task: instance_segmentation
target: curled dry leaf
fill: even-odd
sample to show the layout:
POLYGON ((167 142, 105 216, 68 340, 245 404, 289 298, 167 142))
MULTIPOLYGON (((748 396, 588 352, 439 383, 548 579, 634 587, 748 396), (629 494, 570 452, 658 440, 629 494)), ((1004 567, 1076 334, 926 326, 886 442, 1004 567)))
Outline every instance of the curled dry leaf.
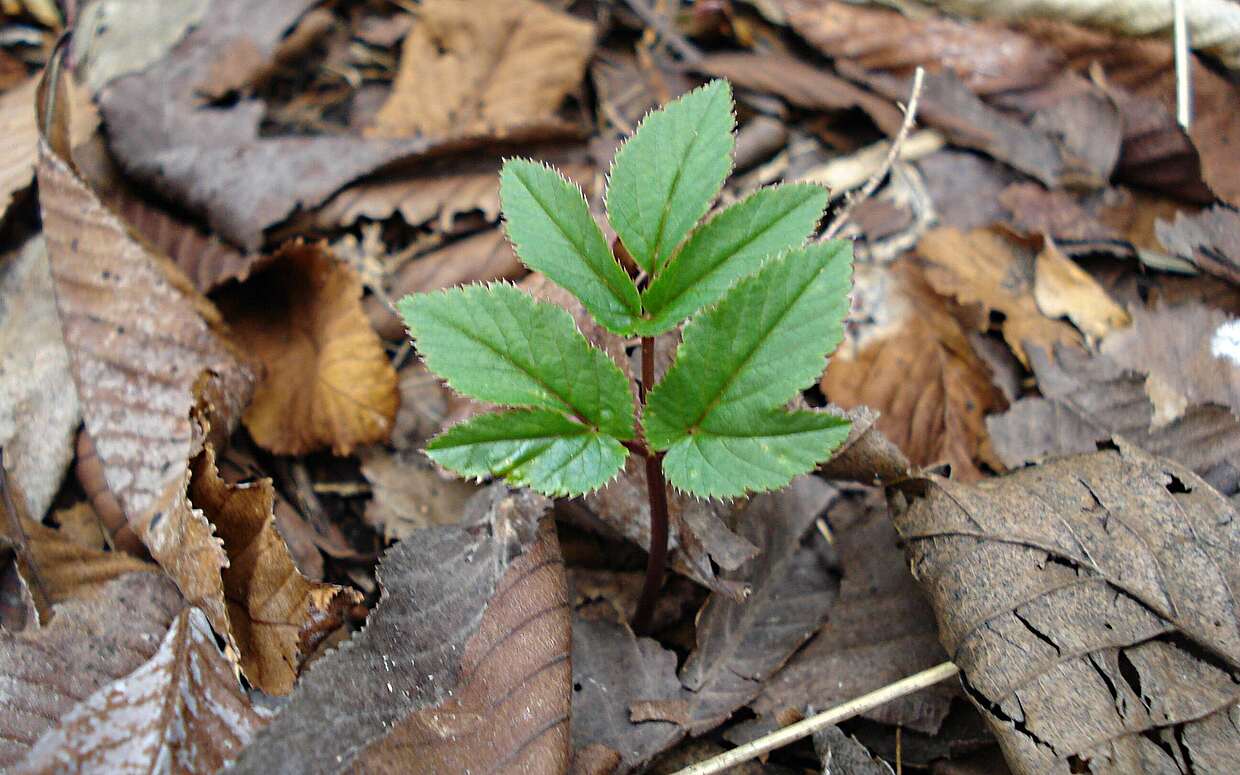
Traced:
POLYGON ((365 749, 418 711, 436 706, 456 689, 469 643, 479 631, 500 580, 521 551, 528 551, 538 532, 536 526, 550 502, 531 492, 512 492, 498 484, 479 494, 461 524, 424 529, 415 540, 401 542, 386 553, 377 574, 384 592, 365 629, 337 650, 315 662, 301 678, 284 710, 259 734, 234 765, 233 772, 266 773, 283 770, 317 773, 348 771, 365 749))
POLYGON ((155 654, 132 673, 95 691, 62 716, 56 727, 42 735, 16 773, 92 772, 101 773, 147 773, 157 770, 190 773, 213 772, 236 756, 269 715, 253 707, 241 688, 227 658, 219 651, 206 616, 197 608, 186 608, 176 617, 155 654))
POLYGON ((1240 731, 1235 722, 1240 695, 1240 629, 1235 592, 1240 586, 1240 518, 1234 506, 1186 468, 1151 457, 1121 442, 1120 448, 1046 463, 976 486, 929 478, 894 515, 915 573, 936 609, 941 642, 962 672, 965 691, 998 737, 1014 773, 1069 773, 1078 761, 1096 773, 1167 772, 1227 772, 1240 748, 1240 731))
POLYGON ((1240 212, 1222 205, 1217 205, 1194 216, 1181 213, 1176 214, 1174 222, 1157 221, 1155 228, 1158 239, 1168 250, 1190 261, 1200 269, 1240 286, 1240 212))
POLYGON ((567 771, 570 759, 570 608, 554 520, 547 518, 540 522, 537 541, 509 564, 497 585, 476 632, 465 645, 457 684, 450 699, 420 710, 398 723, 387 736, 373 743, 355 759, 355 766, 366 773, 425 773, 495 771, 546 773, 567 771))
POLYGON ((818 473, 828 479, 844 480, 868 484, 889 483, 911 476, 913 467, 898 447, 886 438, 877 426, 879 414, 867 406, 861 405, 847 411, 834 409, 851 423, 849 436, 829 460, 819 466, 818 473))
POLYGON ((1047 238, 1035 261, 1034 299, 1042 313, 1051 318, 1066 317, 1085 335, 1097 341, 1111 332, 1128 326, 1131 322, 1129 314, 1109 296, 1093 277, 1062 253, 1052 239, 1047 238))
POLYGON ((155 654, 161 637, 184 604, 173 582, 158 574, 139 573, 126 575, 106 584, 96 597, 71 600, 56 607, 53 619, 45 628, 32 628, 16 634, 0 630, 0 704, 6 711, 0 715, 0 768, 9 769, 19 763, 33 744, 64 714, 99 688, 131 673, 155 654))
POLYGON ((241 669, 250 683, 270 694, 282 695, 291 692, 302 659, 312 653, 320 640, 341 623, 344 609, 361 599, 359 594, 332 585, 308 581, 294 566, 290 552, 274 526, 274 486, 269 478, 246 484, 227 484, 219 477, 213 449, 209 445, 193 462, 189 494, 193 505, 204 513, 223 543, 229 564, 222 571, 223 593, 227 606, 229 633, 239 649, 241 669))
POLYGON ((39 519, 47 511, 73 456, 73 442, 81 416, 55 304, 45 243, 40 237, 29 240, 16 255, 0 256, 0 441, 12 479, 25 494, 27 512, 39 519))
POLYGON ((991 230, 979 229, 965 233, 952 228, 940 228, 928 232, 917 247, 918 253, 929 262, 925 272, 926 279, 937 293, 953 297, 963 305, 978 304, 987 316, 994 310, 1004 316, 1000 329, 1007 343, 1023 364, 1028 365, 1025 342, 1047 349, 1059 344, 1079 344, 1080 338, 1067 324, 1048 318, 1040 312, 1032 294, 1032 275, 1029 264, 1013 245, 991 230))
POLYGON ((1146 391, 1154 405, 1153 427, 1158 427, 1181 417, 1189 405, 1212 403, 1229 408, 1233 414, 1240 416, 1240 321, 1219 310, 1198 303, 1175 306, 1158 305, 1152 309, 1134 308, 1132 328, 1112 333, 1103 341, 1102 352, 1122 367, 1146 375, 1146 391))
POLYGON ((396 375, 360 304, 362 285, 352 270, 335 260, 324 245, 293 242, 279 250, 270 265, 253 275, 246 283, 220 297, 220 305, 230 323, 236 341, 264 362, 267 372, 243 418, 257 444, 276 454, 303 454, 329 445, 336 454, 347 455, 354 446, 388 439, 398 402, 396 375))
POLYGON ((38 78, 32 77, 24 83, 0 94, 0 137, 6 138, 0 153, 0 223, 19 193, 32 184, 34 176, 38 130, 33 106, 38 78))
MULTIPOLYGON (((1006 404, 1001 393, 992 383, 987 367, 977 358, 959 322, 912 267, 903 263, 896 270, 857 267, 852 317, 862 322, 849 333, 846 343, 833 354, 820 385, 830 401, 846 408, 869 406, 881 413, 873 427, 893 443, 916 465, 926 466, 947 461, 958 475, 973 478, 981 476, 974 460, 990 460, 984 422, 985 414, 1006 404)), ((874 472, 888 480, 901 473, 899 465, 874 472)))
MULTIPOLYGON (((764 717, 777 717, 786 710, 804 711, 811 705, 820 710, 846 701, 944 661, 946 657, 937 641, 933 611, 907 569, 897 538, 881 499, 873 495, 864 499, 852 498, 838 500, 827 514, 842 568, 838 601, 831 607, 826 624, 763 689, 751 707, 764 717)), ((954 691, 941 684, 865 712, 864 717, 930 734, 936 734, 948 712, 954 691)))
POLYGON ((447 135, 478 131, 495 132, 552 118, 568 92, 579 85, 594 47, 594 24, 530 0, 477 0, 467 6, 447 0, 432 0, 419 5, 416 22, 404 41, 400 65, 390 98, 377 114, 373 136, 447 135))
POLYGON ((1098 442, 1120 437, 1153 455, 1170 459, 1190 469, 1227 496, 1240 490, 1240 420, 1222 405, 1196 404, 1188 407, 1179 419, 1158 427, 1153 427, 1154 408, 1146 393, 1144 376, 1121 368, 1105 356, 1091 356, 1074 348, 1060 348, 1053 356, 1037 348, 1030 348, 1031 365, 1043 397, 1025 398, 1014 403, 1008 412, 987 417, 987 424, 996 452, 1004 464, 1012 468, 1047 458, 1094 451, 1098 442))
MULTIPOLYGON (((254 379, 241 354, 224 338, 218 312, 165 257, 149 250, 99 200, 47 138, 39 138, 39 194, 57 304, 86 429, 92 439, 108 489, 116 496, 128 523, 191 603, 203 609, 221 635, 229 633, 219 573, 228 561, 208 522, 187 501, 188 461, 202 448, 208 428, 225 437, 251 395, 254 379)), ((52 116, 55 127, 64 116, 52 116)))

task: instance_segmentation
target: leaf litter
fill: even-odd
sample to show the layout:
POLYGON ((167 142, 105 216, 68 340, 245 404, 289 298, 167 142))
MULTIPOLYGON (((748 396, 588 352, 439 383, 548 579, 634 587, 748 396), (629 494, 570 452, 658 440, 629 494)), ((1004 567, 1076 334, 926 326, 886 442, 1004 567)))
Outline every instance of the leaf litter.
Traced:
MULTIPOLYGON (((0 125, 14 141, 0 151, 0 315, 6 508, 0 555, 0 766, 18 771, 414 770, 669 771, 950 658, 963 678, 902 698, 772 755, 770 771, 1203 772, 1224 772, 1236 758, 1235 505, 1240 499, 1237 248, 1234 61, 1203 52, 1190 59, 1195 111, 1187 132, 1176 123, 1174 56, 1169 39, 977 6, 789 0, 743 5, 504 3, 470 14, 452 4, 161 2, 134 14, 97 0, 73 15, 72 75, 35 109, 40 67, 49 63, 54 31, 33 10, 0 35, 0 125), (651 632, 628 629, 651 525, 641 465, 620 465, 599 493, 555 499, 453 478, 422 453, 429 438, 486 410, 432 378, 389 300, 480 281, 508 280, 569 311, 570 325, 619 368, 611 393, 641 389, 630 297, 584 288, 600 327, 567 291, 554 235, 511 233, 500 217, 502 159, 533 158, 524 178, 532 191, 545 161, 568 173, 569 249, 616 267, 614 288, 681 251, 706 258, 731 223, 763 215, 813 238, 823 226, 761 187, 802 178, 835 181, 825 220, 877 170, 879 187, 845 225, 857 248, 851 311, 826 371, 780 411, 832 413, 852 423, 837 455, 787 490, 734 501, 671 496, 671 570, 651 632), (713 195, 722 166, 665 136, 668 168, 625 185, 675 190, 667 169, 690 167, 716 234, 671 220, 659 234, 605 195, 612 152, 653 109, 701 84, 700 74, 729 77, 737 97, 737 175, 713 195), (916 65, 929 69, 907 157, 881 169, 916 65)), ((650 297, 668 310, 640 333, 660 334, 655 378, 676 371, 678 290, 672 277, 650 297)), ((773 400, 786 376, 771 365, 756 374, 773 400)), ((667 439, 675 443, 674 407, 661 406, 667 439)), ((685 308, 718 299, 739 272, 685 308)))

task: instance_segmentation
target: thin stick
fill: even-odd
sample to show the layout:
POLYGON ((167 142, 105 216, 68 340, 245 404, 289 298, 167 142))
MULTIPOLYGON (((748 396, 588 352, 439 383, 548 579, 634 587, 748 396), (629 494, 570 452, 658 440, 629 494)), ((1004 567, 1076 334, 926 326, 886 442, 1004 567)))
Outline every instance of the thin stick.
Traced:
POLYGON ((641 19, 645 23, 655 30, 663 39, 666 44, 676 51, 682 61, 692 64, 701 60, 703 56, 700 50, 673 29, 665 17, 657 13, 643 0, 626 0, 627 4, 641 19))
MULTIPOLYGON (((654 609, 662 583, 666 562, 669 524, 669 519, 666 486, 661 467, 661 457, 649 450, 644 459, 650 512, 650 543, 646 573, 641 594, 632 623, 632 629, 641 633, 647 632, 651 626, 654 609)), ((643 407, 648 389, 654 382, 654 357, 655 341, 653 337, 641 337, 642 379, 639 394, 643 407)))
POLYGON ((1186 19, 1185 0, 1173 0, 1173 30, 1176 84, 1177 120, 1179 124, 1186 132, 1189 130, 1192 116, 1192 98, 1190 68, 1191 57, 1189 35, 1186 19))
POLYGON ((901 149, 915 122, 915 118, 924 80, 924 69, 918 66, 914 75, 912 88, 908 104, 904 111, 904 119, 883 163, 867 181, 858 195, 849 199, 842 210, 835 216, 822 236, 822 241, 832 239, 846 223, 855 208, 870 197, 889 172, 900 153, 901 149))
POLYGON ((813 734, 822 729, 853 717, 859 714, 942 681, 957 674, 960 670, 954 663, 945 662, 823 712, 717 756, 678 771, 673 775, 706 775, 716 773, 813 734))

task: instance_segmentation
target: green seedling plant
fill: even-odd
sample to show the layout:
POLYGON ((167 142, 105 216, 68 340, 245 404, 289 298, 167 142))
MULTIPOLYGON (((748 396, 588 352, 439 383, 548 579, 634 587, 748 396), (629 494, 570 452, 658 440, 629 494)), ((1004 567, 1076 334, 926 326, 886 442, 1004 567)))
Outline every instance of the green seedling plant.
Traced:
POLYGON ((607 218, 636 269, 627 271, 592 216, 581 189, 549 166, 523 159, 506 160, 500 175, 501 204, 509 238, 522 262, 572 293, 601 327, 624 338, 640 337, 641 377, 636 403, 622 368, 581 334, 568 312, 500 282, 406 296, 398 306, 426 366, 459 393, 503 408, 454 425, 427 443, 427 454, 443 467, 465 477, 498 477, 552 496, 577 496, 599 489, 622 472, 628 454, 643 456, 651 515, 651 539, 646 579, 633 627, 646 630, 665 568, 668 529, 667 484, 700 498, 729 498, 781 488, 827 459, 848 435, 849 423, 834 414, 787 407, 823 373, 826 356, 840 343, 851 283, 851 244, 846 241, 809 242, 827 205, 827 191, 813 184, 789 184, 760 189, 704 220, 731 169, 735 138, 731 87, 720 79, 688 93, 647 116, 613 159, 605 200, 607 218), (681 344, 663 378, 654 385, 654 338, 683 326, 681 344))

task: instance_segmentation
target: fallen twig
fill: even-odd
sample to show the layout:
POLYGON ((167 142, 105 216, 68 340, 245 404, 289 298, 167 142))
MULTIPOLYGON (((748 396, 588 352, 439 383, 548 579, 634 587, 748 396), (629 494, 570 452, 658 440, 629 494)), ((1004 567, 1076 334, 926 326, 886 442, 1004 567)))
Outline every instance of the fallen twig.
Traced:
POLYGON ((869 198, 888 173, 901 152, 901 148, 906 140, 915 122, 916 113, 924 79, 924 68, 918 67, 914 75, 912 88, 902 124, 890 147, 884 162, 867 181, 857 196, 849 198, 842 210, 835 216, 822 236, 822 241, 832 239, 845 224, 853 211, 859 204, 869 198))
POLYGON ((678 771, 673 775, 707 775, 717 773, 813 734, 822 729, 848 719, 893 700, 923 689, 958 674, 959 669, 953 662, 945 662, 815 715, 707 760, 678 771))

